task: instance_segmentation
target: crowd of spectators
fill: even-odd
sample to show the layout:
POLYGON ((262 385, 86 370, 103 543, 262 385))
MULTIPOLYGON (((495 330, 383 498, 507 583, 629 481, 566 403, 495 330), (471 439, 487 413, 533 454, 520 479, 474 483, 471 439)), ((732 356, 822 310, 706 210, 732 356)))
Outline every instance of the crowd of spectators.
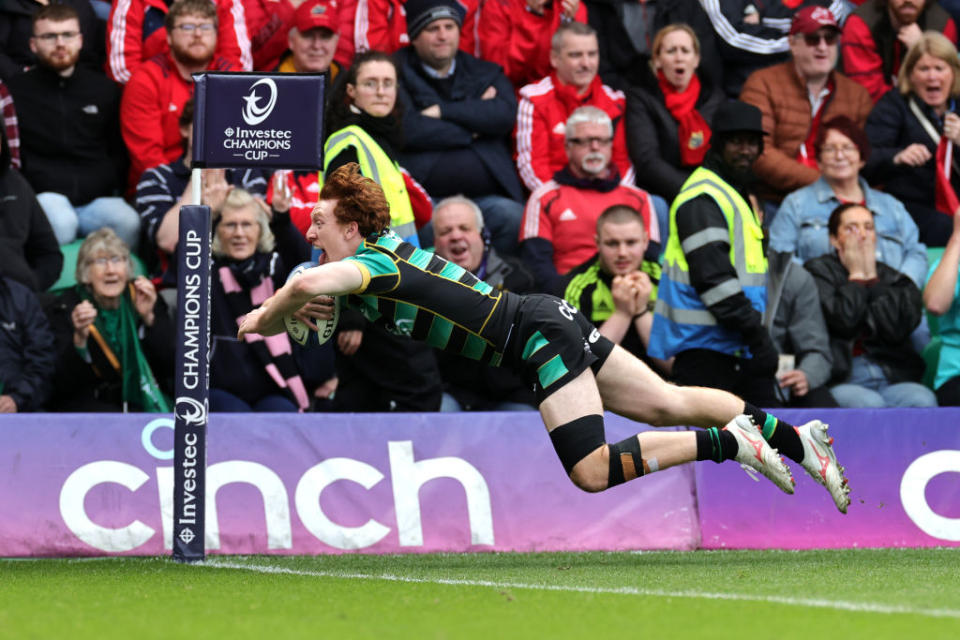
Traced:
POLYGON ((322 74, 327 87, 323 168, 319 171, 201 170, 200 202, 213 210, 211 411, 424 411, 515 410, 533 407, 532 391, 502 372, 445 355, 398 334, 397 327, 344 308, 334 339, 312 350, 281 337, 236 341, 236 323, 282 284, 292 266, 310 259, 311 214, 325 175, 350 161, 381 182, 391 206, 391 228, 401 237, 463 267, 496 288, 566 297, 604 333, 673 382, 730 388, 758 406, 960 406, 960 284, 960 167, 953 148, 960 143, 960 66, 955 19, 934 0, 813 0, 755 3, 742 0, 112 0, 9 0, 0 14, 0 411, 168 411, 172 387, 178 212, 192 201, 193 73, 211 70, 322 74))

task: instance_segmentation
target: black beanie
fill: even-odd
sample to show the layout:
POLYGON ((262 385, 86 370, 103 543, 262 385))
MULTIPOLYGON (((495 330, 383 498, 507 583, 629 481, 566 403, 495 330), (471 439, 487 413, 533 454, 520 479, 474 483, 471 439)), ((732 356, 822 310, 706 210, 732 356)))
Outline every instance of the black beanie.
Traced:
POLYGON ((405 5, 406 20, 409 39, 412 42, 422 30, 432 22, 441 19, 452 19, 457 23, 458 27, 462 27, 466 9, 455 0, 408 0, 405 5))

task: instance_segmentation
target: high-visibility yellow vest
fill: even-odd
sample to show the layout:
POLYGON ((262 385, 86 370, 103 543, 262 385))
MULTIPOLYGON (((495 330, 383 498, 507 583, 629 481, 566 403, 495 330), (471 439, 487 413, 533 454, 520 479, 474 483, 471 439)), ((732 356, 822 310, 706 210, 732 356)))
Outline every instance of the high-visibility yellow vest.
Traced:
POLYGON ((390 227, 395 233, 406 241, 416 237, 415 219, 403 176, 397 164, 391 160, 376 141, 363 129, 355 124, 341 129, 329 136, 324 146, 324 174, 326 174, 330 161, 348 147, 354 147, 362 175, 371 178, 381 186, 390 206, 391 222, 390 227))
POLYGON ((763 232, 754 210, 740 194, 713 171, 700 167, 688 178, 671 207, 669 221, 669 234, 648 352, 654 357, 668 358, 681 351, 700 348, 743 357, 747 355, 742 333, 720 326, 708 307, 742 291, 756 310, 762 314, 766 307, 766 286, 767 264, 762 242, 763 232), (738 277, 725 281, 700 295, 691 284, 686 254, 715 241, 729 242, 729 257, 738 277), (710 196, 723 213, 727 222, 727 229, 707 228, 688 237, 681 243, 677 232, 676 213, 680 206, 701 195, 710 196))

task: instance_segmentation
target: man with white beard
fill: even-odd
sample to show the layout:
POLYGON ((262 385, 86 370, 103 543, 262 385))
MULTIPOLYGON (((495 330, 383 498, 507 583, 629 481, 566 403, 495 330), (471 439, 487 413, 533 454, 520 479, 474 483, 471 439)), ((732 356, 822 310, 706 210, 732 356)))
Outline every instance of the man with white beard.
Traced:
POLYGON ((565 144, 569 164, 532 193, 527 203, 520 231, 521 257, 534 275, 539 291, 557 293, 562 285, 560 277, 596 253, 595 226, 600 213, 612 205, 626 205, 640 212, 655 252, 659 247, 660 233, 649 195, 639 188, 621 184, 619 172, 611 160, 614 130, 610 116, 598 107, 586 106, 575 110, 567 120, 565 130, 565 144))

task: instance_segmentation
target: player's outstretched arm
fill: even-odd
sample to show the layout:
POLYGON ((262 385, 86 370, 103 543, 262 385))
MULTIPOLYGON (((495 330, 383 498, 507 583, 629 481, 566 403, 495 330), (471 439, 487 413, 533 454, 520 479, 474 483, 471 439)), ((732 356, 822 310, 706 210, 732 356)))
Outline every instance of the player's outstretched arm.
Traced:
POLYGON ((254 333, 266 336, 278 334, 285 330, 283 318, 292 314, 314 298, 321 295, 337 296, 357 291, 363 285, 363 274, 360 267, 355 263, 338 261, 309 269, 288 282, 260 307, 247 314, 240 326, 237 337, 241 339, 247 334, 254 333))

